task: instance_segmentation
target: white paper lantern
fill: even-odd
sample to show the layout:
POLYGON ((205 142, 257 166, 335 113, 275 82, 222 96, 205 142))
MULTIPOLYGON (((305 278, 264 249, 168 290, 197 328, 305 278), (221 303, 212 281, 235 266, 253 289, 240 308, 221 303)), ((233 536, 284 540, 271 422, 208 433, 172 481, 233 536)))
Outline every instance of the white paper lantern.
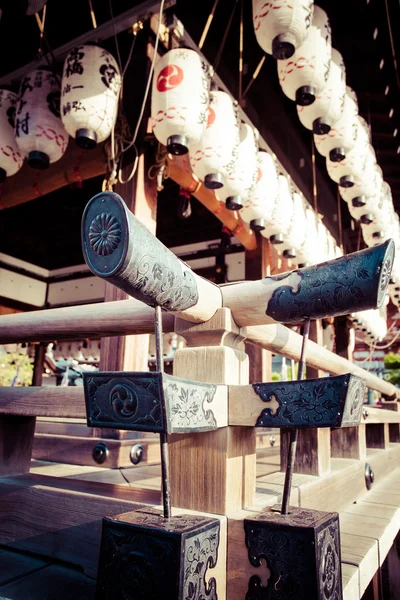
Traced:
POLYGON ((272 156, 267 151, 259 151, 258 156, 258 171, 257 182, 253 194, 244 203, 243 207, 240 211, 240 215, 243 221, 250 224, 251 228, 256 231, 261 231, 265 226, 265 220, 267 220, 274 210, 278 195, 278 176, 276 162, 272 156))
POLYGON ((113 56, 106 50, 96 45, 82 45, 71 50, 65 60, 63 69, 61 107, 61 116, 65 128, 80 148, 91 149, 109 137, 117 119, 119 95, 121 90, 122 80, 118 65, 113 56))
POLYGON ((320 7, 314 6, 313 20, 304 43, 298 48, 289 60, 281 61, 277 63, 279 81, 285 95, 300 105, 308 105, 313 103, 317 95, 321 93, 328 81, 331 59, 331 31, 328 16, 320 7))
POLYGON ((258 177, 258 132, 247 124, 241 122, 240 131, 240 140, 237 157, 233 170, 229 176, 225 179, 224 187, 219 190, 218 197, 226 203, 226 207, 231 210, 237 210, 241 209, 254 192, 258 177))
POLYGON ((346 87, 346 77, 345 66, 341 55, 337 50, 332 48, 331 64, 327 82, 322 91, 317 95, 315 100, 311 105, 305 106, 297 106, 298 117, 303 126, 312 131, 317 135, 327 134, 340 117, 343 110, 346 87))
POLYGON ((210 103, 208 111, 207 127, 200 141, 190 146, 190 160, 193 171, 200 180, 204 181, 206 187, 210 189, 218 189, 223 187, 226 178, 232 174, 237 157, 240 139, 239 135, 240 127, 237 108, 233 104, 229 95, 221 91, 210 91, 210 103))
POLYGON ((21 83, 18 98, 15 125, 15 137, 20 152, 28 157, 28 164, 35 169, 44 169, 61 158, 65 152, 68 142, 68 135, 64 128, 60 118, 60 85, 58 77, 43 67, 32 72, 23 79, 21 83))
POLYGON ((158 141, 167 147, 168 152, 177 155, 187 154, 190 145, 198 143, 203 135, 207 124, 209 99, 210 75, 209 68, 203 63, 198 53, 193 50, 184 48, 178 48, 169 51, 159 60, 156 66, 153 78, 151 113, 153 124, 153 132, 158 141))
POLYGON ((278 191, 277 200, 273 211, 271 215, 265 219, 265 228, 260 232, 263 236, 270 239, 271 243, 278 245, 282 244, 291 224, 293 211, 293 201, 291 185, 287 176, 283 175, 279 175, 278 180, 278 191))
POLYGON ((382 170, 376 162, 376 158, 372 146, 370 146, 367 156, 364 171, 358 176, 354 177, 354 186, 346 188, 340 186, 339 191, 342 198, 350 205, 355 207, 365 205, 367 197, 374 197, 380 190, 383 183, 382 170))
POLYGON ((297 255, 297 250, 301 248, 304 242, 306 231, 306 216, 304 198, 297 192, 292 193, 293 207, 290 227, 284 236, 283 243, 278 246, 278 250, 282 252, 285 258, 295 259, 297 255))
MULTIPOLYGON (((383 186, 384 182, 379 180, 376 189, 376 193, 372 196, 367 197, 363 196, 357 197, 348 203, 348 208, 351 215, 355 220, 358 220, 365 224, 369 224, 373 219, 375 215, 379 214, 384 203, 384 198, 385 190, 383 186)), ((376 171, 376 176, 378 175, 376 171)))
POLYGON ((257 40, 262 49, 268 54, 272 54, 275 59, 280 60, 289 59, 306 38, 311 24, 313 12, 313 0, 253 0, 253 20, 254 28, 257 40))
POLYGON ((328 231, 321 219, 317 217, 317 250, 315 254, 315 257, 312 262, 315 264, 329 260, 329 252, 328 231))
POLYGON ((342 114, 338 120, 326 135, 314 135, 314 140, 316 148, 321 155, 328 157, 333 161, 339 162, 345 158, 347 152, 353 148, 357 137, 357 123, 356 118, 358 114, 358 108, 356 96, 352 89, 347 86, 342 114))
POLYGON ((305 211, 306 217, 305 236, 303 244, 300 249, 297 250, 297 256, 296 260, 297 264, 315 264, 318 260, 318 247, 317 242, 318 238, 317 223, 317 218, 315 213, 308 204, 305 211))
POLYGON ((14 135, 15 116, 17 99, 17 95, 12 91, 5 89, 0 89, 0 183, 4 182, 6 178, 11 176, 18 172, 22 166, 24 158, 17 146, 14 135))
POLYGON ((342 187, 353 187, 356 178, 363 177, 368 177, 373 178, 373 172, 366 172, 366 166, 368 157, 368 153, 374 155, 373 149, 369 142, 369 131, 365 128, 366 123, 361 117, 357 117, 357 137, 354 146, 346 155, 344 159, 338 162, 332 161, 329 156, 326 159, 326 165, 328 173, 331 179, 337 183, 342 187))

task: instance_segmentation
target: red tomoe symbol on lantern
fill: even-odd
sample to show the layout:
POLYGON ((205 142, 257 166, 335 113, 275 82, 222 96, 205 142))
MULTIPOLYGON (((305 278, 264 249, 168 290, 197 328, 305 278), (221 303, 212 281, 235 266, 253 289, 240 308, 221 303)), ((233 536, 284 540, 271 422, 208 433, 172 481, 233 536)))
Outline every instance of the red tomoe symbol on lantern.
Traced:
POLYGON ((207 128, 211 126, 214 123, 216 116, 214 109, 210 106, 208 108, 207 124, 207 128))
POLYGON ((178 86, 182 82, 184 78, 184 74, 182 69, 177 65, 168 65, 161 70, 158 76, 157 81, 157 90, 160 92, 165 92, 174 88, 178 86))

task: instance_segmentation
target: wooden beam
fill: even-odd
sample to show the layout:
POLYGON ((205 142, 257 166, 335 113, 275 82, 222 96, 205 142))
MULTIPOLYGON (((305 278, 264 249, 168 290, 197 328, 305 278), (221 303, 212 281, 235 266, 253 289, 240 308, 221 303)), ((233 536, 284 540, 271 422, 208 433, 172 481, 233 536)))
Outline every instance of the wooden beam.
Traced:
POLYGON ((6 180, 3 191, 0 197, 0 209, 4 209, 24 203, 68 185, 75 184, 83 180, 95 177, 104 174, 106 170, 103 145, 98 145, 95 149, 88 151, 83 151, 76 146, 74 141, 70 139, 69 146, 63 157, 46 170, 41 172, 37 181, 37 172, 25 164, 19 172, 6 180))
POLYGON ((53 387, 45 386, 43 387, 0 387, 0 414, 28 417, 33 417, 37 416, 44 417, 86 418, 84 395, 83 387, 53 387))

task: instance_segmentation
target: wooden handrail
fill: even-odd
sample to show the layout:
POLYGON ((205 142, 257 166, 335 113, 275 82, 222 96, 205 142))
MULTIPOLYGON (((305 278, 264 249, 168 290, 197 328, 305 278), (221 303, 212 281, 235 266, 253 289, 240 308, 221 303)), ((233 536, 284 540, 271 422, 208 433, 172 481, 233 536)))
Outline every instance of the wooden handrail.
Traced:
MULTIPOLYGON (((152 333, 153 329, 154 309, 136 300, 131 299, 119 301, 60 308, 0 316, 0 344, 5 344, 21 342, 74 340, 95 337, 152 333)), ((400 389, 345 359, 310 341, 309 344, 307 361, 309 365, 335 375, 351 372, 365 379, 368 387, 389 398, 400 397, 400 389)), ((291 359, 298 360, 300 355, 302 337, 284 325, 270 325, 252 326, 243 330, 249 342, 291 359)), ((163 313, 163 326, 166 333, 174 331, 174 316, 168 313, 163 313)))

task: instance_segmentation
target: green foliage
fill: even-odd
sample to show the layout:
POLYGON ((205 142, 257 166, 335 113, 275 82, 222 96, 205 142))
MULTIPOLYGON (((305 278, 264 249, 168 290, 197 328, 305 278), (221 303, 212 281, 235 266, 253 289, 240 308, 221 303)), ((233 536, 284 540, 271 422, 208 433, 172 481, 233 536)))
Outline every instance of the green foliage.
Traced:
POLYGON ((17 373, 17 385, 22 386, 29 386, 32 382, 33 366, 30 362, 29 356, 24 354, 10 353, 0 356, 0 386, 10 386, 17 373))
POLYGON ((386 370, 387 369, 400 369, 400 354, 394 354, 393 352, 389 352, 384 358, 384 362, 386 370))

